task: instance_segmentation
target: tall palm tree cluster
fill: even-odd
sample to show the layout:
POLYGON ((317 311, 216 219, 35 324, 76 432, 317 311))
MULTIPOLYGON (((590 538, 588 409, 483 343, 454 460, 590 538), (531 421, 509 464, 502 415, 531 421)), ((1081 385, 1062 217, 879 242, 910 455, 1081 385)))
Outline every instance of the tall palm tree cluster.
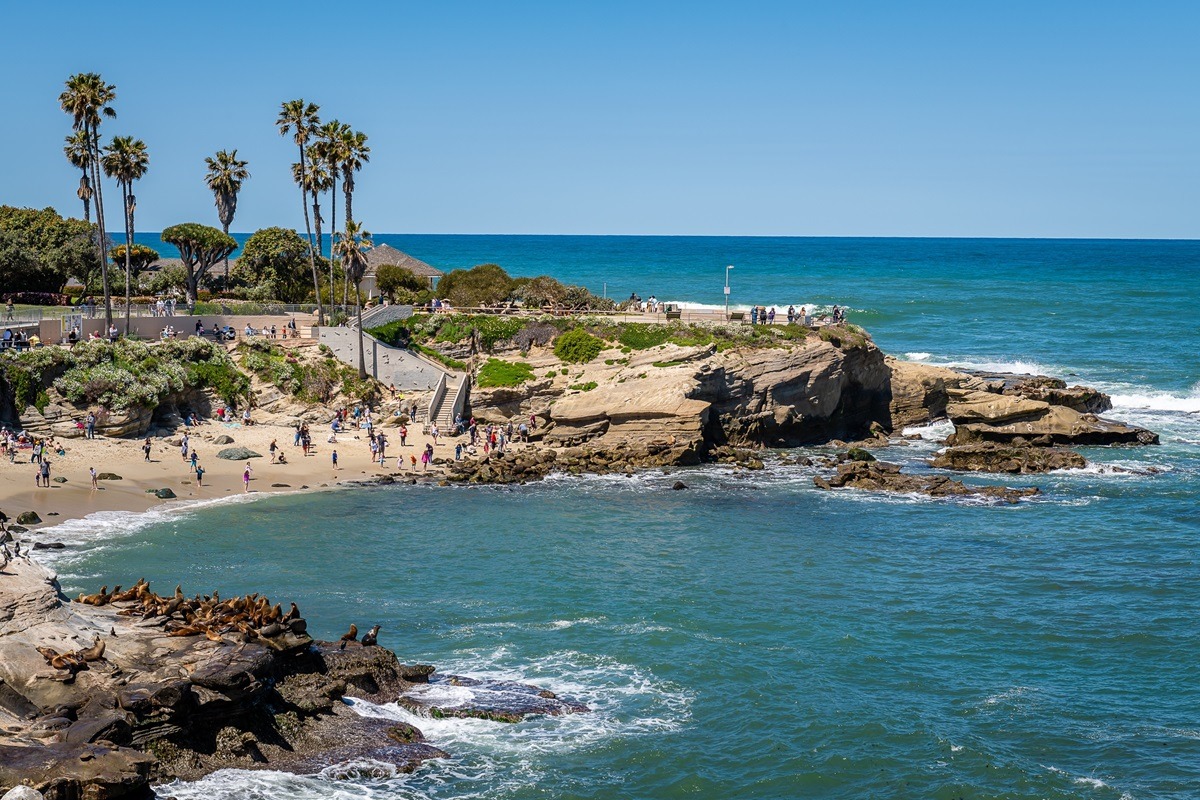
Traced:
MULTIPOLYGON (((321 196, 328 191, 329 199, 331 244, 329 254, 329 303, 335 300, 335 258, 345 255, 335 247, 333 242, 336 225, 338 184, 341 184, 345 206, 344 223, 349 237, 350 225, 354 223, 353 208, 354 176, 371 157, 366 135, 337 120, 321 123, 319 106, 300 99, 283 102, 276 124, 281 136, 291 136, 297 147, 299 159, 292 167, 294 181, 301 190, 302 206, 310 249, 310 262, 318 305, 319 325, 323 319, 320 279, 316 263, 316 255, 324 256, 323 227, 324 219, 321 212, 321 196)), ((351 273, 351 269, 345 269, 341 304, 346 305, 351 273)))
MULTIPOLYGON (((364 253, 371 247, 370 236, 354 218, 353 201, 356 174, 371 158, 366 135, 337 120, 321 123, 318 105, 299 99, 283 102, 275 124, 281 136, 291 136, 300 158, 292 167, 294 181, 300 189, 319 324, 325 323, 317 259, 325 257, 321 198, 328 193, 330 245, 329 250, 328 298, 331 305, 335 299, 335 260, 343 264, 342 305, 347 303, 351 281, 357 290, 365 267, 364 253), (343 232, 337 233, 337 204, 339 184, 344 205, 343 232)), ((115 181, 122 195, 125 229, 125 327, 128 334, 132 282, 131 257, 136 201, 132 185, 146 174, 150 158, 144 142, 131 136, 118 136, 102 146, 99 126, 106 119, 115 118, 116 87, 95 73, 79 73, 69 77, 59 100, 62 109, 71 116, 73 133, 65 140, 64 155, 81 173, 77 194, 84 207, 84 220, 96 222, 96 245, 101 267, 106 324, 112 326, 112 306, 102 176, 115 181)), ((226 236, 235 216, 239 191, 251 174, 235 150, 221 150, 206 159, 205 182, 213 194, 219 222, 226 236)), ((229 262, 225 258, 225 280, 229 279, 229 262)))

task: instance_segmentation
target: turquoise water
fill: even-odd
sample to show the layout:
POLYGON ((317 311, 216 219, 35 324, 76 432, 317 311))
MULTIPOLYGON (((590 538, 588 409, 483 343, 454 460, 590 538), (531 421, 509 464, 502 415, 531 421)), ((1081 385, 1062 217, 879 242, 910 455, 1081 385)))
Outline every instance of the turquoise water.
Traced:
MULTIPOLYGON (((496 260, 520 275, 545 271, 570 281, 613 274, 612 286, 698 303, 719 303, 724 262, 767 303, 843 302, 886 350, 926 362, 1041 368, 1104 386, 1117 397, 1113 416, 1153 427, 1164 436, 1160 448, 1088 450, 1092 468, 1019 480, 1042 487, 1044 496, 1015 506, 818 492, 807 469, 771 463, 764 472, 737 474, 717 466, 623 478, 556 479, 520 489, 388 487, 273 497, 137 516, 112 514, 63 525, 56 535, 74 546, 55 557, 68 591, 145 578, 191 591, 258 592, 298 601, 318 635, 338 635, 350 623, 384 625, 381 641, 402 656, 454 671, 531 680, 589 703, 593 714, 520 723, 417 720, 393 706, 357 705, 362 713, 408 719, 456 757, 405 776, 352 779, 229 772, 168 789, 177 798, 669 798, 674 797, 1193 798, 1200 794, 1200 624, 1200 510, 1200 381, 1194 303, 1200 296, 1200 243, 866 240, 648 240, 559 237, 397 237, 395 244, 437 265, 496 260), (668 491, 681 476, 690 490, 668 491)), ((921 471, 945 426, 886 456, 921 471)))

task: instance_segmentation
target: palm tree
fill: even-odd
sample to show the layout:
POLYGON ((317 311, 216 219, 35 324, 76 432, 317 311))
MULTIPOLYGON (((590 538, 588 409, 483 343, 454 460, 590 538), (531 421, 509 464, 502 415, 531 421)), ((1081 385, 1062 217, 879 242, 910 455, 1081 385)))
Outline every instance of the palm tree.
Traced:
POLYGON ((345 232, 337 235, 334 248, 341 257, 348 278, 352 279, 356 288, 359 370, 359 378, 364 380, 367 376, 365 365, 364 344, 362 326, 362 307, 359 283, 362 279, 367 264, 365 254, 373 245, 370 233, 362 229, 361 225, 347 219, 345 232))
POLYGON ((341 149, 340 156, 340 163, 343 181, 343 190, 345 201, 345 219, 348 223, 354 220, 352 209, 352 199, 354 188, 354 172, 361 170, 363 165, 370 160, 370 147, 366 145, 367 137, 364 133, 346 131, 340 140, 341 149))
POLYGON ((112 327, 111 293, 108 275, 108 256, 106 244, 107 235, 105 223, 102 184, 100 180, 100 168, 99 127, 102 117, 114 118, 117 114, 111 105, 116 98, 115 86, 104 82, 98 73, 78 73, 69 77, 65 83, 66 88, 59 97, 60 107, 72 117, 73 130, 84 135, 84 145, 90 154, 87 168, 90 172, 90 187, 96 212, 97 240, 105 307, 106 326, 112 327))
POLYGON ((308 191, 305 180, 307 169, 307 146, 313 133, 320 123, 318 105, 306 103, 301 99, 283 102, 276 123, 279 133, 284 136, 291 132, 300 154, 300 185, 302 193, 302 201, 306 230, 310 246, 309 258, 314 282, 319 326, 324 324, 324 315, 320 297, 319 279, 313 248, 314 244, 307 199, 308 191))
MULTIPOLYGON (((337 178, 340 174, 342 151, 341 144, 342 134, 351 131, 349 126, 336 120, 332 120, 319 127, 318 134, 317 151, 320 155, 328 173, 332 179, 329 189, 331 193, 330 208, 330 232, 336 231, 336 204, 337 178)), ((329 271, 330 301, 334 301, 334 257, 331 234, 331 245, 329 271)), ((343 307, 345 304, 345 296, 343 296, 343 307)))
MULTIPOLYGON (((345 203, 345 219, 347 223, 353 222, 352 204, 354 185, 354 172, 360 170, 365 162, 369 161, 370 149, 366 144, 366 135, 360 132, 355 132, 345 125, 338 133, 335 146, 337 151, 342 178, 342 185, 345 203)), ((346 301, 350 282, 349 275, 344 266, 344 278, 343 305, 346 301)))
MULTIPOLYGON (((228 235, 236 210, 238 195, 244 181, 251 177, 247 169, 248 161, 237 159, 237 149, 230 151, 220 150, 212 157, 206 157, 205 162, 208 168, 205 178, 205 182, 214 194, 218 217, 224 233, 228 235)), ((226 256, 224 268, 226 284, 229 277, 229 262, 226 256)))
POLYGON ((80 169, 82 174, 77 195, 83 203, 85 223, 91 221, 90 207, 93 191, 89 175, 92 156, 88 132, 79 130, 65 138, 64 153, 72 165, 80 169))
POLYGON ((149 158, 144 141, 128 136, 115 137, 104 150, 102 164, 105 175, 116 180, 121 189, 124 209, 126 242, 125 253, 125 333, 127 337, 130 332, 130 313, 132 276, 131 261, 132 242, 134 230, 134 212, 136 200, 132 192, 133 181, 140 179, 149 167, 149 158))
POLYGON ((313 219, 316 237, 316 252, 323 256, 323 232, 322 224, 324 220, 321 214, 320 194, 329 190, 334 183, 320 152, 319 141, 309 147, 309 161, 307 170, 301 178, 300 163, 292 163, 293 180, 312 196, 312 205, 313 219))

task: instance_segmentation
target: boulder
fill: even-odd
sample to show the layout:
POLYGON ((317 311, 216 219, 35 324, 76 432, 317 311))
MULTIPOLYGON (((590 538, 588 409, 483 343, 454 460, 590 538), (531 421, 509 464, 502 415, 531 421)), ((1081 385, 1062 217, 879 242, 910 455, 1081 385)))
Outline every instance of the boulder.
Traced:
POLYGON ((169 488, 164 487, 153 491, 155 496, 160 499, 173 499, 178 496, 169 488))
POLYGON ((684 482, 680 481, 676 481, 671 488, 676 491, 680 490, 684 490, 688 488, 684 482))
POLYGON ((949 399, 948 390, 961 387, 968 378, 966 374, 947 368, 900 360, 889 356, 884 360, 889 372, 889 386, 890 390, 889 413, 892 430, 899 430, 906 426, 923 424, 944 417, 949 399))
POLYGON ((1039 473, 1061 469, 1080 468, 1086 466, 1086 460, 1075 451, 1060 447, 1018 446, 1005 445, 989 442, 976 443, 951 447, 937 454, 930 464, 936 468, 966 471, 993 472, 1016 474, 1021 473, 1039 473))
POLYGON ((222 434, 213 439, 213 444, 218 445, 234 444, 234 438, 226 434, 222 434))
POLYGON ((35 511, 25 511, 17 515, 16 522, 21 525, 34 525, 39 524, 43 521, 35 511))
POLYGON ((246 460, 256 458, 262 458, 261 454, 242 446, 225 448, 217 452, 217 458, 225 460, 246 460))
POLYGON ((1049 403, 1014 395, 1004 395, 981 391, 961 390, 950 390, 949 395, 951 399, 946 409, 946 414, 955 425, 967 423, 985 423, 991 425, 1004 423, 1012 420, 1036 417, 1045 413, 1050 407, 1049 403))
POLYGON ((97 475, 97 480, 108 481, 117 481, 124 480, 122 476, 118 474, 110 472, 102 472, 97 475))
POLYGON ((33 549, 36 550, 47 550, 54 549, 52 550, 64 549, 65 545, 60 542, 39 542, 34 542, 33 549))
POLYGON ((67 478, 61 476, 57 476, 53 478, 52 477, 52 481, 59 484, 63 484, 67 483, 67 478))
POLYGON ((1004 393, 1017 395, 1035 400, 1043 401, 1053 405, 1062 405, 1082 413, 1099 414, 1112 408, 1111 398, 1106 394, 1089 387, 1077 386, 1067 387, 1063 380, 1043 376, 1036 376, 1021 379, 1004 388, 1004 393))

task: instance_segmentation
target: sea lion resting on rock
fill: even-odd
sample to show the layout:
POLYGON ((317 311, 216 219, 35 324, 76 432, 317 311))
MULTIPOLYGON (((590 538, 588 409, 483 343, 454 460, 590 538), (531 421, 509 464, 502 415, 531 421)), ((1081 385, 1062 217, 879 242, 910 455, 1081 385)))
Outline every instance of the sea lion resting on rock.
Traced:
POLYGON ((170 597, 163 597, 152 591, 148 582, 141 578, 131 589, 122 592, 118 585, 110 594, 106 585, 98 594, 78 596, 77 602, 92 605, 127 605, 116 613, 122 616, 138 616, 142 621, 157 620, 170 636, 189 636, 204 635, 212 641, 222 643, 226 634, 246 642, 259 638, 269 638, 289 632, 303 634, 307 626, 294 602, 285 616, 280 604, 271 604, 268 598, 257 593, 222 601, 217 592, 188 599, 178 585, 170 597))

